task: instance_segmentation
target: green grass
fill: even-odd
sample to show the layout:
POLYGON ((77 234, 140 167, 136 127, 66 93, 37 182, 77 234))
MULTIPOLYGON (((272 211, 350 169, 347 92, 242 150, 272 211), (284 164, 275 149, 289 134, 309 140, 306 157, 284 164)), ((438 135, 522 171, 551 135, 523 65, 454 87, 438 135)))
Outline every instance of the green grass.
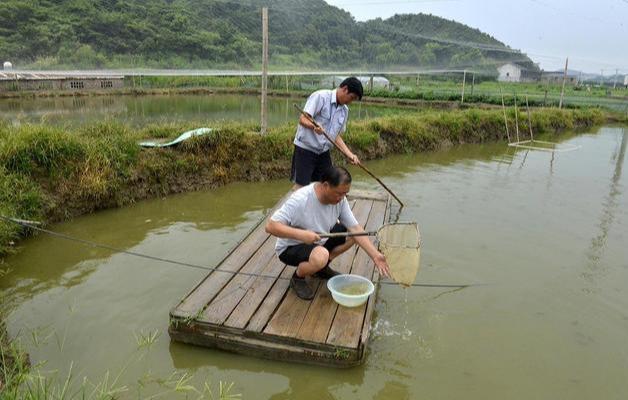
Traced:
MULTIPOLYGON (((165 378, 153 377, 148 373, 137 381, 137 388, 122 384, 121 380, 132 363, 141 360, 150 350, 159 337, 158 331, 136 334, 137 351, 132 353, 125 365, 115 374, 106 371, 101 379, 95 382, 79 375, 73 362, 69 364, 68 372, 64 374, 52 371, 46 371, 45 363, 31 366, 28 357, 19 340, 9 340, 4 326, 0 326, 0 398, 8 400, 41 400, 56 399, 63 400, 80 399, 99 400, 123 398, 155 398, 190 397, 198 399, 214 399, 227 400, 240 399, 241 395, 234 392, 234 383, 219 381, 218 388, 213 388, 209 381, 202 382, 202 387, 195 386, 192 382, 194 376, 186 372, 174 372, 165 378), (143 388, 152 384, 159 392, 149 396, 142 393, 143 388)), ((50 333, 45 340, 58 336, 50 333)), ((63 353, 63 347, 58 350, 63 353)))

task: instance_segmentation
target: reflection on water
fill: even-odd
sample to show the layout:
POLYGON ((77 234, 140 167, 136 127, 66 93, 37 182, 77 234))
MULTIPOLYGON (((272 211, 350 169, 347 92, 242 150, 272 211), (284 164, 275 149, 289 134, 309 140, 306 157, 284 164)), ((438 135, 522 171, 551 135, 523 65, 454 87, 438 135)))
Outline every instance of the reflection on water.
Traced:
MULTIPOLYGON (((171 95, 133 96, 93 96, 36 98, 24 99, 0 99, 0 119, 5 119, 16 123, 36 123, 41 122, 54 125, 75 126, 96 121, 115 120, 135 126, 141 126, 152 123, 196 121, 209 123, 227 121, 237 121, 258 124, 261 112, 259 97, 247 95, 212 94, 210 95, 171 95)), ((293 103, 305 103, 305 98, 268 98, 268 122, 270 127, 289 122, 295 122, 298 118, 293 107, 293 103)), ((360 103, 352 107, 351 119, 359 119, 376 117, 385 113, 404 112, 399 110, 375 105, 364 105, 360 103)))
POLYGON ((594 280, 596 275, 605 273, 600 267, 600 261, 608 238, 609 230, 615 218, 616 208, 618 207, 622 189, 620 182, 626 150, 626 146, 628 142, 628 131, 622 128, 621 142, 618 146, 618 150, 612 154, 611 160, 615 160, 615 166, 609 187, 609 192, 604 201, 599 226, 600 233, 592 239, 587 257, 589 261, 589 270, 583 273, 583 277, 588 280, 594 280))
MULTIPOLYGON (((228 249, 263 215, 264 210, 273 205, 289 186, 285 181, 259 185, 254 199, 249 195, 256 184, 237 184, 208 191, 178 195, 141 202, 118 210, 108 210, 55 226, 54 230, 65 235, 98 242, 114 248, 133 249, 137 252, 172 259, 172 254, 211 247, 212 255, 203 252, 208 258, 195 257, 198 264, 210 267, 214 266, 207 260, 215 260, 228 249), (160 243, 162 247, 151 253, 152 243, 160 243)), ((85 277, 95 270, 97 266, 107 262, 115 254, 107 249, 86 247, 63 239, 40 235, 24 243, 28 249, 11 258, 8 263, 15 271, 0 282, 0 286, 8 293, 21 293, 30 296, 57 286, 69 287, 83 282, 85 277), (24 279, 34 275, 38 277, 24 279)), ((130 265, 139 262, 127 256, 121 256, 130 265)))
MULTIPOLYGON (((568 399, 621 398, 626 391, 625 370, 628 357, 625 334, 628 329, 628 249, 628 201, 625 194, 626 174, 622 173, 626 144, 626 130, 605 127, 596 133, 564 137, 567 142, 582 146, 578 151, 555 154, 507 148, 505 144, 463 146, 442 152, 397 156, 367 164, 406 203, 399 220, 419 222, 423 242, 418 283, 454 284, 483 283, 469 288, 426 287, 405 289, 386 284, 380 288, 366 364, 345 370, 272 362, 168 341, 167 330, 168 311, 205 275, 203 271, 181 268, 40 236, 23 242, 23 252, 6 260, 14 271, 0 280, 0 286, 11 307, 7 322, 11 335, 33 332, 22 336, 34 362, 48 360, 47 368, 66 373, 71 363, 92 380, 100 381, 106 372, 124 371, 122 381, 144 397, 163 391, 164 382, 188 373, 189 383, 201 388, 204 382, 235 381, 235 392, 254 399, 372 399, 449 398, 568 399), (135 337, 155 332, 160 336, 151 346, 139 348, 135 337)), ((291 186, 286 181, 230 185, 224 188, 143 202, 120 210, 105 211, 52 227, 56 231, 138 252, 212 267, 291 186)), ((377 188, 373 180, 351 166, 357 188, 377 188)))

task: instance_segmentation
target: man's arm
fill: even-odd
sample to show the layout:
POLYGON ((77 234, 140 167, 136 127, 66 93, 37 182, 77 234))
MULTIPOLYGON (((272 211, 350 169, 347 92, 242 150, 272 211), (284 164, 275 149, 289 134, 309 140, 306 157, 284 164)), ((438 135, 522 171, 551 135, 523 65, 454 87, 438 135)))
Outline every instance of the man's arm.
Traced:
POLYGON ((299 124, 308 129, 312 130, 317 134, 322 134, 323 130, 321 127, 316 125, 308 119, 305 115, 301 114, 299 120, 299 124))
MULTIPOLYGON (((390 276, 390 271, 389 266, 383 254, 377 250, 370 240, 367 236, 354 236, 353 238, 356 242, 369 256, 374 262, 381 276, 387 277, 390 276)), ((357 233, 364 232, 364 229, 359 225, 346 229, 351 233, 357 233)))
POLYGON ((351 164, 356 165, 360 163, 360 161, 358 157, 352 152, 351 151, 345 143, 341 136, 342 135, 338 135, 335 140, 335 142, 342 151, 348 158, 351 164))
POLYGON ((303 242, 307 244, 311 244, 320 240, 321 240, 320 236, 316 233, 312 231, 306 230, 301 229, 289 226, 281 222, 276 221, 269 219, 265 227, 266 232, 274 236, 282 238, 288 238, 297 240, 303 242))

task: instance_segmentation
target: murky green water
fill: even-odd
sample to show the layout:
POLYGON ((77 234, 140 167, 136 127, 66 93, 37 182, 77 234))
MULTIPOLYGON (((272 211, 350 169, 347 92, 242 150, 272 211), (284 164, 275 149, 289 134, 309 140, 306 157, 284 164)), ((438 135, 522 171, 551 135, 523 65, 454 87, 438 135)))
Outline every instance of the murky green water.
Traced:
MULTIPOLYGON (((447 152, 395 157, 368 164, 407 204, 399 219, 419 221, 423 240, 421 268, 417 280, 422 283, 453 284, 481 283, 486 285, 462 289, 381 287, 367 361, 363 366, 345 370, 273 362, 170 342, 167 333, 168 310, 204 276, 204 272, 89 248, 43 235, 24 242, 22 253, 7 260, 14 271, 0 280, 3 292, 12 307, 7 322, 11 336, 20 334, 34 362, 47 361, 42 369, 65 374, 72 362, 74 374, 100 383, 107 373, 122 373, 119 384, 129 387, 123 398, 141 398, 160 391, 184 375, 191 378, 188 383, 200 388, 205 380, 217 386, 219 381, 235 381, 234 391, 247 399, 593 399, 622 399, 627 391, 628 332, 628 199, 625 192, 628 181, 624 168, 628 129, 610 128, 566 139, 582 148, 564 153, 507 150, 504 144, 461 147, 447 152), (152 346, 138 348, 137 338, 152 332, 161 334, 152 346)), ((197 264, 213 265, 291 186, 285 181, 257 184, 235 184, 220 189, 142 202, 126 209, 105 211, 52 227, 57 231, 135 251, 197 264)), ((356 173, 356 186, 372 187, 369 177, 356 173)))
MULTIPOLYGON (((55 125, 76 126, 105 119, 120 121, 135 126, 139 126, 154 123, 186 121, 220 122, 225 121, 237 121, 251 123, 260 123, 260 98, 255 96, 244 95, 212 94, 214 95, 180 95, 65 97, 22 99, 0 99, 0 119, 8 120, 15 124, 24 123, 38 123, 42 122, 55 125)), ((299 113, 293 108, 293 103, 304 104, 305 98, 277 98, 269 97, 268 102, 268 126, 275 126, 289 121, 294 122, 299 113)), ((360 119, 379 116, 389 113, 400 112, 398 108, 394 109, 375 105, 366 105, 359 102, 351 106, 351 119, 360 119)))

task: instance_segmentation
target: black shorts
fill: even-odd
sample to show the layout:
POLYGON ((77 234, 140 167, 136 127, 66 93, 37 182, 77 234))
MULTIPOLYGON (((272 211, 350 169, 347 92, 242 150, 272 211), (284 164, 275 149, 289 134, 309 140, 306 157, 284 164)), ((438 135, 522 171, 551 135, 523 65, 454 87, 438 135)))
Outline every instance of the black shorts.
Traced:
MULTIPOLYGON (((279 260, 288 265, 297 266, 302 262, 309 260, 310 255, 314 248, 321 245, 313 244, 307 244, 303 243, 298 245, 290 246, 279 255, 279 260)), ((322 246, 331 252, 334 248, 343 244, 346 242, 346 237, 341 237, 329 238, 322 246)), ((330 233, 345 232, 348 230, 341 224, 337 223, 332 229, 330 233)))
POLYGON ((330 151, 318 154, 295 145, 292 159, 291 176, 290 180, 293 182, 302 186, 306 186, 313 182, 321 180, 323 172, 332 166, 330 151))

